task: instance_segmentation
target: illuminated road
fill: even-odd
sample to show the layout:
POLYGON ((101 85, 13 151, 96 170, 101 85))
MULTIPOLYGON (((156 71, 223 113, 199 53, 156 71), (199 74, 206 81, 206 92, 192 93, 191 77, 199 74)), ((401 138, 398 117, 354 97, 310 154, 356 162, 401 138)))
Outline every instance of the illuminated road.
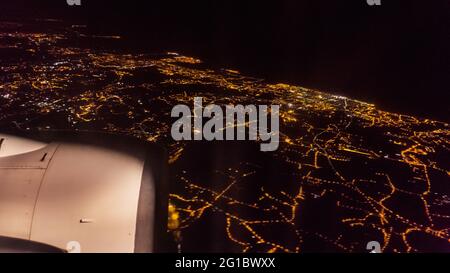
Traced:
MULTIPOLYGON (((442 122, 382 111, 372 104, 287 84, 269 84, 263 80, 247 77, 234 70, 212 70, 200 60, 175 53, 152 55, 87 47, 86 44, 104 43, 115 44, 121 37, 91 37, 83 34, 83 26, 39 30, 13 23, 0 23, 0 124, 2 128, 29 130, 91 130, 130 135, 164 145, 169 149, 172 180, 171 184, 169 229, 181 251, 291 252, 328 251, 363 252, 368 241, 379 240, 385 252, 450 251, 450 126, 442 122), (201 159, 205 150, 192 142, 174 142, 169 135, 173 120, 169 111, 178 104, 192 105, 194 96, 204 97, 204 104, 280 104, 280 147, 276 152, 262 153, 249 149, 250 156, 239 156, 210 170, 199 169, 195 164, 207 164, 211 156, 201 159)), ((231 144, 228 157, 249 143, 231 144)))

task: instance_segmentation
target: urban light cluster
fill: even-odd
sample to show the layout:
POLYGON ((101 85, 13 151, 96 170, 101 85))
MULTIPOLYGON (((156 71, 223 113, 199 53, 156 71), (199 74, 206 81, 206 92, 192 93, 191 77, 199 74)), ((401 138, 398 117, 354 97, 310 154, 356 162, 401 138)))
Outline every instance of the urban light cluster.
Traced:
POLYGON ((439 251, 450 250, 450 168, 449 164, 450 132, 448 123, 379 110, 372 104, 292 85, 267 83, 263 80, 245 76, 237 71, 208 69, 199 59, 172 52, 154 55, 117 52, 110 50, 80 47, 77 43, 83 39, 106 39, 113 43, 121 37, 94 37, 84 34, 81 26, 31 31, 13 23, 0 23, 0 55, 13 57, 2 62, 0 69, 0 127, 22 130, 81 130, 104 131, 133 136, 168 147, 172 178, 169 213, 169 228, 181 250, 192 250, 196 247, 185 243, 185 238, 196 236, 201 240, 204 232, 196 224, 220 219, 214 232, 221 236, 232 251, 283 252, 299 252, 311 250, 313 245, 326 251, 363 252, 368 241, 379 240, 384 252, 407 252, 426 251, 428 247, 439 251), (280 105, 280 143, 277 151, 264 155, 277 172, 277 176, 266 176, 268 166, 261 164, 259 155, 224 165, 212 171, 221 183, 213 183, 186 165, 193 164, 202 153, 192 148, 191 143, 174 141, 169 134, 174 119, 170 117, 172 107, 178 104, 192 105, 194 97, 203 97, 205 104, 228 105, 280 105))

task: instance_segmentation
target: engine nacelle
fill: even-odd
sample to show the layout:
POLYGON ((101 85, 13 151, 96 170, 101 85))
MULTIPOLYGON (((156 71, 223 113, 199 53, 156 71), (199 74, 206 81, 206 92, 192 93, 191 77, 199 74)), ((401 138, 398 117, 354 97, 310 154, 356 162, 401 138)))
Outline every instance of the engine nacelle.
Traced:
POLYGON ((80 133, 72 135, 40 135, 38 140, 0 133, 0 236, 22 239, 42 243, 73 252, 155 252, 161 244, 166 231, 167 211, 167 192, 165 188, 164 173, 166 161, 165 153, 160 149, 133 139, 116 137, 103 134, 80 133))

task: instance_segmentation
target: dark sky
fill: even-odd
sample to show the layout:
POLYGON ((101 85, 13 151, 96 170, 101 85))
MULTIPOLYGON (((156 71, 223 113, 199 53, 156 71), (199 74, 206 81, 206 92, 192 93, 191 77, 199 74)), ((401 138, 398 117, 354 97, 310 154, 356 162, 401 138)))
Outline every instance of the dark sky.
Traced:
POLYGON ((0 2, 1 18, 18 18, 47 17, 60 18, 66 21, 86 24, 93 33, 111 33, 124 35, 130 50, 155 51, 177 50, 183 53, 197 56, 217 67, 224 67, 237 69, 247 74, 265 78, 270 81, 293 83, 375 103, 383 109, 449 121, 450 63, 450 0, 382 0, 382 6, 376 7, 367 5, 365 0, 257 0, 182 0, 178 1, 162 0, 120 0, 82 0, 82 7, 69 7, 64 0, 42 0, 38 1, 4 0, 0 2))

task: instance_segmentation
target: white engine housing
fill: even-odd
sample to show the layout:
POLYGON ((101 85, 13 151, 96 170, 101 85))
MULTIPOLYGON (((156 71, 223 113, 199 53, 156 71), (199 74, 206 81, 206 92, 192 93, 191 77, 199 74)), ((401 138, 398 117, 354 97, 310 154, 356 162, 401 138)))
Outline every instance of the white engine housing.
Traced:
POLYGON ((0 133, 0 236, 4 236, 29 240, 47 244, 70 251, 93 252, 152 252, 155 217, 155 183, 153 175, 145 175, 146 150, 132 145, 131 152, 125 152, 105 146, 98 146, 73 142, 55 142, 45 143, 0 133), (139 246, 139 239, 144 240, 149 246, 139 246), (144 230, 138 231, 143 224, 144 230))

